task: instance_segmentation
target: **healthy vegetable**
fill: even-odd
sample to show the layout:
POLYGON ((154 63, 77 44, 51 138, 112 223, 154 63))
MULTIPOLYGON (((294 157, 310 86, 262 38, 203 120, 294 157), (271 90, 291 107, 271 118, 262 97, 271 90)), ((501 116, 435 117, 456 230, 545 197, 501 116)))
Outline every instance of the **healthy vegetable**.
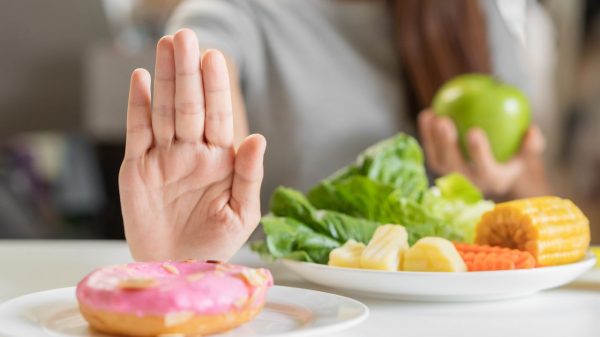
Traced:
POLYGON ((430 189, 422 192, 416 200, 405 197, 401 190, 374 181, 364 176, 347 176, 343 179, 323 182, 309 192, 308 197, 311 203, 317 207, 337 211, 383 223, 403 224, 409 232, 409 242, 412 244, 422 237, 429 236, 440 236, 455 241, 472 242, 474 238, 474 227, 483 213, 493 208, 493 202, 483 200, 481 193, 463 175, 451 174, 436 180, 436 185, 430 189))
POLYGON ((435 180, 435 186, 430 189, 424 197, 422 203, 428 214, 432 214, 439 218, 445 224, 444 228, 445 232, 438 230, 437 235, 455 241, 470 243, 474 241, 475 227, 482 215, 494 207, 494 203, 484 199, 480 191, 468 180, 460 174, 453 173, 442 177, 435 180))
POLYGON ((462 235, 454 235, 449 232, 445 222, 429 213, 420 202, 404 197, 401 191, 374 181, 364 176, 351 176, 335 182, 325 181, 309 192, 308 197, 316 207, 342 212, 353 216, 373 220, 382 223, 403 224, 409 231, 410 236, 409 242, 413 243, 420 237, 439 234, 449 236, 453 239, 462 239, 462 235))
POLYGON ((335 182, 353 176, 363 176, 381 184, 400 190, 403 196, 414 199, 418 199, 423 192, 428 188, 428 181, 424 164, 423 153, 421 148, 415 139, 405 134, 402 133, 380 142, 366 149, 363 153, 358 156, 356 163, 340 170, 324 181, 335 182))
POLYGON ((381 206, 387 203, 388 197, 395 191, 394 187, 377 182, 361 175, 354 175, 333 181, 329 180, 325 180, 308 192, 307 196, 309 201, 316 207, 323 209, 330 209, 350 215, 373 220, 385 218, 386 210, 381 206))
POLYGON ((280 187, 275 190, 271 200, 271 210, 273 214, 278 216, 294 218, 318 233, 324 234, 342 244, 351 239, 367 244, 374 232, 380 223, 361 218, 351 216, 341 213, 329 210, 319 210, 312 206, 306 198, 301 192, 288 188, 280 187))
POLYGON ((466 265, 469 271, 488 271, 501 270, 524 269, 535 268, 536 261, 531 253, 519 250, 485 245, 465 244, 455 243, 456 248, 466 265))
POLYGON ((590 233, 589 222, 580 209, 568 200, 555 197, 538 197, 507 202, 496 205, 494 209, 484 215, 477 227, 476 243, 517 249, 530 252, 536 260, 538 265, 546 266, 566 264, 577 261, 583 258, 590 243, 590 233))
MULTIPOLYGON (((403 225, 408 233, 408 240, 411 244, 425 236, 440 236, 454 241, 469 242, 473 240, 474 227, 482 213, 492 208, 493 204, 482 199, 481 193, 465 178, 455 173, 437 180, 435 187, 429 188, 421 149, 415 139, 405 134, 400 134, 372 146, 363 152, 354 164, 340 170, 311 189, 305 197, 301 192, 280 186, 273 194, 270 205, 272 214, 265 219, 274 227, 272 217, 294 219, 296 227, 303 226, 311 231, 302 232, 304 236, 315 235, 325 236, 341 245, 351 240, 367 244, 375 231, 382 223, 403 225)), ((323 251, 312 253, 304 246, 300 250, 298 245, 287 243, 285 254, 293 258, 308 261, 328 261, 322 257, 323 251)), ((253 244, 253 249, 264 256, 279 257, 282 251, 272 251, 273 244, 268 244, 270 235, 265 228, 267 242, 253 244)), ((297 240, 295 236, 285 236, 276 231, 279 244, 284 245, 285 240, 297 240)), ((329 245, 323 250, 334 249, 329 245)))
MULTIPOLYGON (((398 134, 397 136, 387 139, 368 148, 358 157, 356 163, 340 170, 309 191, 308 198, 312 204, 319 208, 328 208, 346 212, 360 211, 362 216, 369 212, 366 208, 361 209, 361 204, 354 198, 367 198, 372 197, 383 198, 394 190, 399 191, 399 195, 414 200, 419 200, 428 187, 428 181, 424 165, 423 153, 417 141, 413 138, 405 134, 398 134), (354 197, 337 199, 348 193, 355 195, 354 197), (356 187, 360 193, 353 193, 356 187)), ((372 201, 364 207, 369 207, 370 211, 377 212, 372 207, 372 201)))
POLYGON ((414 245, 407 250, 404 256, 403 271, 438 272, 463 272, 467 271, 467 267, 461 257, 452 243, 445 239, 437 237, 425 237, 416 242, 414 245))
POLYGON ((266 252, 273 257, 320 263, 327 263, 329 252, 333 249, 338 247, 339 243, 331 238, 323 234, 317 233, 302 223, 292 218, 268 216, 266 216, 261 220, 266 236, 266 241, 253 247, 256 250, 266 252))

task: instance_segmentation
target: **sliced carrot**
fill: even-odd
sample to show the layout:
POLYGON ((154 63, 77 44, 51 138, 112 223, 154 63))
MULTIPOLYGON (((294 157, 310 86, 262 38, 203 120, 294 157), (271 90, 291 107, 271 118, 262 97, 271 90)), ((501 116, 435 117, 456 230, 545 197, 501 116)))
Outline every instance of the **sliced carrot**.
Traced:
POLYGON ((454 245, 466 264, 469 271, 486 271, 501 270, 524 269, 534 268, 537 265, 535 259, 531 253, 524 251, 513 249, 483 245, 456 243, 454 245))

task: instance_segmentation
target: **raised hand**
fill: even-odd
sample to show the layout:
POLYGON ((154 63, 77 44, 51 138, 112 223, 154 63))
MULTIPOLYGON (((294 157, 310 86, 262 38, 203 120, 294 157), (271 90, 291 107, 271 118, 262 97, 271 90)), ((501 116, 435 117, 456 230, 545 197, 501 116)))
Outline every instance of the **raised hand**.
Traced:
POLYGON ((459 172, 466 176, 477 185, 485 194, 502 198, 518 198, 549 194, 549 187, 546 180, 542 156, 546 142, 537 126, 532 126, 525 136, 519 153, 506 163, 498 163, 493 156, 486 134, 480 129, 470 130, 467 136, 467 145, 470 156, 470 162, 464 158, 459 147, 457 131, 452 121, 447 117, 436 116, 433 111, 427 110, 420 113, 419 118, 419 127, 429 167, 438 174, 446 174, 452 172, 459 172))
POLYGON ((191 30, 180 30, 173 36, 164 36, 157 45, 153 100, 151 97, 151 76, 145 69, 137 69, 132 73, 127 116, 126 151, 119 178, 121 202, 127 240, 133 257, 137 260, 157 260, 193 258, 227 260, 243 245, 260 220, 260 189, 263 176, 263 160, 266 142, 262 135, 251 135, 242 142, 236 152, 234 144, 230 82, 224 56, 218 51, 208 51, 201 57, 196 35, 191 30))

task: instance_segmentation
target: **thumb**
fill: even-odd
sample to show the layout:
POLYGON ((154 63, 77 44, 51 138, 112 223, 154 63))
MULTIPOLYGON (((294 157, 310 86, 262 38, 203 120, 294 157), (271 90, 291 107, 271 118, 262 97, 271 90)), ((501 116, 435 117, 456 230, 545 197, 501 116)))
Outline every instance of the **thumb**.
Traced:
POLYGON ((232 185, 232 196, 230 201, 230 205, 235 212, 239 215, 243 223, 247 225, 256 226, 260 219, 260 191, 264 172, 263 163, 266 146, 266 140, 261 134, 254 134, 245 138, 240 145, 235 158, 234 175, 232 185))

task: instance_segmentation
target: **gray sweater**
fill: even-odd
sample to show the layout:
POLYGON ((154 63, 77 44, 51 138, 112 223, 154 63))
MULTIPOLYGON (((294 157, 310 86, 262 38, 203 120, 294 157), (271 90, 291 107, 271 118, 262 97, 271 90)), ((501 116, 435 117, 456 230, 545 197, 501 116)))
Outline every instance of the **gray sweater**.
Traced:
MULTIPOLYGON (((264 202, 278 184, 305 190, 336 170, 354 160, 357 154, 366 147, 399 131, 413 133, 415 128, 407 115, 403 81, 399 76, 397 57, 395 50, 390 19, 383 1, 299 0, 188 0, 177 9, 170 22, 169 32, 185 27, 195 29, 202 48, 217 48, 232 57, 239 67, 242 88, 251 130, 265 135, 268 142, 263 198, 264 202)), ((522 48, 517 39, 509 30, 493 0, 481 0, 486 13, 495 73, 500 78, 529 92, 528 76, 520 52, 522 48)))

